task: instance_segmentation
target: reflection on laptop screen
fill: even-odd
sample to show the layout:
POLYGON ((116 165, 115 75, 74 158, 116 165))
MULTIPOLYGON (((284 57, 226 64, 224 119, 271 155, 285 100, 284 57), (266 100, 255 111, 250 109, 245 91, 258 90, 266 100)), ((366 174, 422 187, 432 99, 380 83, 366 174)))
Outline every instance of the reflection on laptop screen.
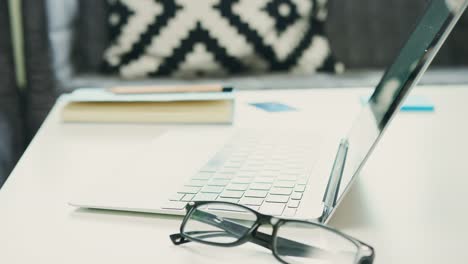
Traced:
POLYGON ((468 0, 433 0, 429 5, 424 15, 407 42, 401 50, 395 61, 387 70, 371 97, 368 105, 364 108, 348 134, 348 152, 337 201, 339 201, 351 181, 359 171, 381 135, 384 129, 392 118, 410 89, 417 83, 468 5, 468 0))

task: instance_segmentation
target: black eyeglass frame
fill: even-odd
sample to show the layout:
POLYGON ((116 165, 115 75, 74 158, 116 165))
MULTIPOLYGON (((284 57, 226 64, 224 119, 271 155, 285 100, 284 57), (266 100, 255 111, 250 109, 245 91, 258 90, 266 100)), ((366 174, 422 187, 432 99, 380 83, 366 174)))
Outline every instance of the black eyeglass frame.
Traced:
MULTIPOLYGON (((277 252, 277 243, 278 239, 285 239, 277 236, 278 231, 281 226, 287 223, 297 223, 310 225, 327 230, 340 236, 346 239, 355 245, 358 249, 356 261, 357 264, 372 264, 375 256, 373 248, 365 243, 357 239, 322 224, 314 222, 300 220, 280 218, 273 216, 260 213, 248 207, 238 204, 228 202, 214 201, 197 201, 187 203, 185 208, 187 212, 181 224, 179 233, 170 235, 171 241, 176 245, 184 244, 193 241, 208 245, 224 247, 232 247, 241 245, 247 242, 251 242, 271 250, 275 258, 282 263, 288 264, 277 252), (238 238, 236 241, 229 243, 219 243, 207 241, 186 235, 183 231, 187 222, 198 207, 208 204, 219 204, 240 207, 252 213, 256 216, 256 221, 250 228, 240 225, 237 226, 249 229, 243 236, 238 238), (259 227, 267 224, 271 225, 273 229, 272 235, 257 231, 259 227)), ((299 244, 298 242, 290 241, 287 242, 299 244)))

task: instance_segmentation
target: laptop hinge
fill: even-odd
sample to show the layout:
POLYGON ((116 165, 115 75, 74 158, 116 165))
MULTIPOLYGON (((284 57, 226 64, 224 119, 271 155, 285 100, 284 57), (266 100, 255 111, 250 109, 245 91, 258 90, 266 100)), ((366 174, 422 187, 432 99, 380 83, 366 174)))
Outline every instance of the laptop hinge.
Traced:
POLYGON ((339 190, 340 185, 345 165, 349 144, 348 139, 342 139, 339 146, 332 169, 330 175, 329 179, 323 199, 324 209, 321 219, 322 221, 326 220, 332 211, 332 210, 336 204, 338 196, 339 190))

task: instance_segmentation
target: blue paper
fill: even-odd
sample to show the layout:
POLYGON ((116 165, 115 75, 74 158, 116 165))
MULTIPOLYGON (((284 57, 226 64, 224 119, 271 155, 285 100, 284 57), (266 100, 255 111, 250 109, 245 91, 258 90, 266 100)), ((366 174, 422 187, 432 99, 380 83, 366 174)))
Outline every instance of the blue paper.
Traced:
POLYGON ((270 112, 281 112, 296 111, 297 109, 295 108, 282 103, 274 102, 263 102, 259 103, 250 103, 250 105, 251 105, 265 111, 270 112))
MULTIPOLYGON (((415 95, 411 95, 406 98, 406 99, 400 109, 400 111, 407 112, 431 112, 435 110, 435 107, 433 103, 427 98, 423 96, 415 95)), ((361 99, 361 103, 363 104, 367 104, 367 103, 370 98, 370 96, 362 96, 361 99)))

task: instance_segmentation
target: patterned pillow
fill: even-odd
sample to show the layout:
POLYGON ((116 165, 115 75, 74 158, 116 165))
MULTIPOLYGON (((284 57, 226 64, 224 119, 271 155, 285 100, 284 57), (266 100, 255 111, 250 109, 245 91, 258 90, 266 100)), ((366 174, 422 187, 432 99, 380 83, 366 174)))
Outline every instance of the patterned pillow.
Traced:
POLYGON ((111 43, 104 55, 103 70, 109 73, 118 73, 125 78, 153 76, 195 77, 203 75, 217 76, 222 75, 251 72, 286 71, 298 73, 308 73, 318 71, 335 72, 342 68, 340 63, 336 62, 331 52, 329 43, 324 31, 324 25, 327 15, 327 0, 137 0, 108 0, 108 20, 111 38, 111 43))

